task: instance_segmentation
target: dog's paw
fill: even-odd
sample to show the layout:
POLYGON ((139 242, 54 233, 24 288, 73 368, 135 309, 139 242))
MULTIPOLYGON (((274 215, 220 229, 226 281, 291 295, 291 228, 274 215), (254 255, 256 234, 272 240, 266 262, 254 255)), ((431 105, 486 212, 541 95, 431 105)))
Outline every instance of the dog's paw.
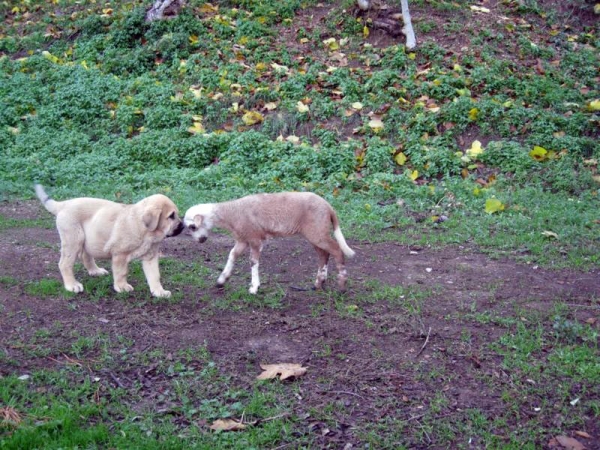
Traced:
POLYGON ((118 293, 126 292, 130 292, 134 290, 133 286, 127 283, 120 285, 114 285, 114 290, 118 293))
POLYGON ((254 295, 255 294, 256 294, 258 290, 258 286, 251 286, 249 289, 249 293, 254 295))
POLYGON ((103 276, 109 274, 109 272, 105 269, 102 268, 98 268, 93 270, 88 271, 89 275, 92 276, 103 276))
POLYGON ((65 285, 65 289, 68 291, 75 293, 78 293, 83 292, 84 288, 82 284, 78 282, 75 282, 75 283, 67 285, 65 285))
POLYGON ((156 290, 152 291, 152 295, 155 297, 162 298, 170 298, 171 296, 171 292, 167 290, 161 288, 160 290, 156 290))

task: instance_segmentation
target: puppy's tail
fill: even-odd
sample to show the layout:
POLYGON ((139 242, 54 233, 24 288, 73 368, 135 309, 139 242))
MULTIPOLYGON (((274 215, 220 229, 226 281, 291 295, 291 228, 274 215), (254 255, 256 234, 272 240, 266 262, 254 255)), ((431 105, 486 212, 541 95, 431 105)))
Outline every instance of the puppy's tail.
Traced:
POLYGON ((355 256, 355 252, 348 246, 340 228, 338 219, 336 214, 332 209, 331 214, 332 225, 334 229, 333 231, 334 237, 340 246, 342 251, 346 257, 351 258, 355 256))
POLYGON ((59 209, 58 207, 59 203, 50 198, 43 188, 40 184, 35 184, 34 186, 36 194, 46 209, 51 213, 55 215, 57 214, 59 209))

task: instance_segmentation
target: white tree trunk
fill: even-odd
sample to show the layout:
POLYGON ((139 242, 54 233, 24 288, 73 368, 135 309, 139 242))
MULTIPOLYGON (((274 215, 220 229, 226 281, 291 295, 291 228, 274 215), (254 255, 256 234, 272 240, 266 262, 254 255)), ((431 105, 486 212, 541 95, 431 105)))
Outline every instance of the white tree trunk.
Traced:
POLYGON ((403 32, 406 36, 406 46, 408 50, 412 49, 416 47, 416 39, 412 25, 411 18, 408 5, 408 0, 401 0, 401 4, 403 20, 404 24, 403 32))
POLYGON ((157 0, 150 9, 146 12, 146 21, 149 22, 156 20, 161 20, 167 18, 176 16, 184 5, 186 0, 157 0))

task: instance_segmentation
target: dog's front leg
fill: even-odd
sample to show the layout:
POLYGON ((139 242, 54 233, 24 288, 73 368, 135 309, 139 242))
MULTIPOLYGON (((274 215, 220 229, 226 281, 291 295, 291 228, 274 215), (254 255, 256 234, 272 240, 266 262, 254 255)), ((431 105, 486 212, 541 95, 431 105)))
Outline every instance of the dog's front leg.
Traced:
POLYGON ((160 281, 159 260, 158 253, 156 256, 150 259, 143 259, 142 264, 143 270, 151 292, 153 296, 158 297, 162 297, 167 298, 171 296, 171 292, 163 288, 160 281))
POLYGON ((114 287, 115 291, 119 293, 124 292, 129 292, 133 290, 133 287, 127 283, 128 263, 127 255, 113 255, 112 260, 112 266, 114 287))
POLYGON ((232 272, 236 259, 240 256, 247 247, 248 244, 246 242, 242 242, 236 241, 235 245, 230 252, 226 265, 224 269, 220 275, 217 281, 217 287, 221 288, 225 283, 230 276, 232 272))

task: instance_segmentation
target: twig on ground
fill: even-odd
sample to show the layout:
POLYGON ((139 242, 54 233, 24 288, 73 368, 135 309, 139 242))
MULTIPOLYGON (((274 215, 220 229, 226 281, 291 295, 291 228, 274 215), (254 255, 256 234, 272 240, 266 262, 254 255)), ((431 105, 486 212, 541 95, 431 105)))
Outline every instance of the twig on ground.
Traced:
POLYGON ((431 327, 429 327, 428 333, 425 342, 419 352, 416 354, 415 359, 419 357, 419 356, 423 351, 427 345, 428 343, 431 331, 431 327))
POLYGON ((110 377, 117 385, 119 387, 123 389, 126 389, 126 386, 122 384, 122 383, 116 376, 112 371, 109 371, 107 372, 110 377))
POLYGON ((260 419, 255 422, 257 424, 259 423, 271 421, 286 417, 290 416, 290 413, 283 413, 281 414, 263 419, 260 419))
POLYGON ((358 394, 352 392, 346 391, 339 391, 335 390, 337 391, 318 391, 322 394, 342 394, 354 396, 360 398, 364 400, 366 400, 364 397, 358 394))

